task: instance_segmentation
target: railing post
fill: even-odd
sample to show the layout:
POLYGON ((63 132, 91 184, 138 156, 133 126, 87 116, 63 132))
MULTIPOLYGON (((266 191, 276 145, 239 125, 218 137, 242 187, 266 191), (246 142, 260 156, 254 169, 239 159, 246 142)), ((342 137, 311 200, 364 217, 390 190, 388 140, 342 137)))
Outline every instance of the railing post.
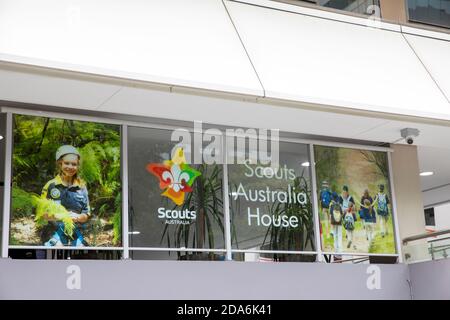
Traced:
POLYGON ((434 259, 434 251, 433 244, 431 241, 430 246, 430 251, 432 259, 433 261, 434 259))

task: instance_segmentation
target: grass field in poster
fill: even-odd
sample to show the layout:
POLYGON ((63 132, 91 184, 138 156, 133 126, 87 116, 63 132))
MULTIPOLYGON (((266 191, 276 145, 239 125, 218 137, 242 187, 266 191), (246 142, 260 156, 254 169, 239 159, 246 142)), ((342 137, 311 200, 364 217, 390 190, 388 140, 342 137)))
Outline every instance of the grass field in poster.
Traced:
POLYGON ((321 233, 322 249, 327 252, 392 254, 396 253, 395 246, 389 178, 389 168, 386 152, 360 150, 345 148, 314 146, 321 233))

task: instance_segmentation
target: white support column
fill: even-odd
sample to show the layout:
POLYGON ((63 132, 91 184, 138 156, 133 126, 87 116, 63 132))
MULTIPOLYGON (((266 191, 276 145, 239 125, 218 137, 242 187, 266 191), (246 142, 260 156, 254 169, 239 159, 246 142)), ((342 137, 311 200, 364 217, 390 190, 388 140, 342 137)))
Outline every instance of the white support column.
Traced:
POLYGON ((391 181, 395 187, 395 217, 395 224, 397 236, 398 246, 403 251, 399 251, 403 262, 404 254, 407 253, 411 256, 411 260, 418 260, 427 259, 429 255, 426 243, 426 240, 419 240, 412 243, 407 247, 403 247, 402 243, 402 239, 410 236, 425 233, 425 220, 423 200, 423 195, 421 186, 419 161, 416 146, 397 144, 393 144, 390 164, 391 166, 391 181))
POLYGON ((397 254, 399 255, 399 262, 403 264, 402 244, 400 235, 399 228, 397 213, 397 208, 395 191, 392 166, 392 161, 391 152, 388 152, 387 155, 388 156, 389 174, 390 187, 392 200, 392 207, 393 213, 392 213, 394 228, 394 236, 396 247, 397 254))

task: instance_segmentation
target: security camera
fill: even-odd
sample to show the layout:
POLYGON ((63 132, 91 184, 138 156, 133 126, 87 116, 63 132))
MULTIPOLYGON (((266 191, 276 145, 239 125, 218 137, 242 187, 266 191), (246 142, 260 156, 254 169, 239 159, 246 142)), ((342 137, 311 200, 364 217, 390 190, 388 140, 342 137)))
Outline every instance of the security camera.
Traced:
POLYGON ((410 145, 414 143, 414 138, 418 136, 419 136, 420 131, 418 129, 410 128, 405 128, 401 130, 401 137, 405 139, 406 142, 410 145))

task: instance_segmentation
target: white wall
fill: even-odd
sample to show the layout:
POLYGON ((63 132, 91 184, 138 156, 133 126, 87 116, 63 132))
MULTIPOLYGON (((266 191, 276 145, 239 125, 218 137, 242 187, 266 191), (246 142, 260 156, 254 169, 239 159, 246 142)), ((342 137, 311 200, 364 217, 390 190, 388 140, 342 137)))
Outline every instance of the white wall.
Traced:
POLYGON ((425 300, 429 299, 438 300, 446 300, 450 299, 450 262, 449 258, 444 260, 436 261, 413 264, 409 265, 410 275, 410 279, 412 287, 413 300, 425 300))
POLYGON ((230 300, 326 299, 410 299, 410 292, 407 280, 409 276, 408 266, 403 264, 391 265, 334 264, 312 263, 267 263, 245 262, 183 261, 108 261, 64 260, 60 261, 44 260, 22 260, 0 259, 0 299, 68 299, 73 300, 84 299, 132 299, 209 300, 213 299, 230 300), (68 290, 65 284, 72 273, 65 270, 71 265, 79 266, 81 275, 81 290, 68 290), (372 285, 379 283, 377 288, 372 285))
MULTIPOLYGON (((434 207, 439 206, 450 201, 450 185, 444 185, 444 186, 436 188, 429 189, 423 192, 423 197, 424 205, 425 207, 429 207, 433 206, 434 207)), ((434 160, 437 161, 439 160, 434 160)))
POLYGON ((419 172, 419 167, 416 146, 400 145, 392 145, 394 151, 392 154, 392 166, 394 181, 394 185, 397 204, 397 214, 399 222, 399 226, 401 239, 414 235, 420 234, 425 232, 425 220, 419 172))
POLYGON ((450 229, 450 203, 446 203, 448 204, 445 204, 434 207, 436 230, 449 229, 450 229))
MULTIPOLYGON (((421 234, 425 232, 425 220, 419 172, 419 166, 416 146, 402 145, 391 145, 394 150, 392 154, 392 160, 393 180, 396 198, 398 224, 400 236, 400 241, 405 238, 411 236, 421 234)), ((413 245, 403 246, 403 252, 406 262, 427 260, 429 258, 425 241, 415 241, 413 245)))

